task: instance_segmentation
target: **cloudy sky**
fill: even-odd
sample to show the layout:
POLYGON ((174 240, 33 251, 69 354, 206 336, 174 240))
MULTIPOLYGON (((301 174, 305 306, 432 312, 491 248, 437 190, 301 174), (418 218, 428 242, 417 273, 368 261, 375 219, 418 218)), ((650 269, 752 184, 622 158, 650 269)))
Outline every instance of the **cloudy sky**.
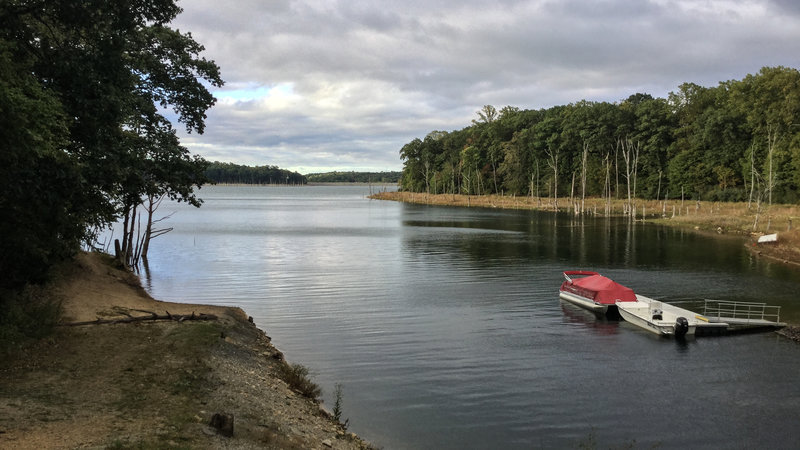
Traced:
POLYGON ((712 87, 722 80, 739 79, 766 66, 800 67, 800 0, 433 0, 375 1, 347 0, 179 0, 184 11, 173 24, 207 47, 203 55, 218 62, 227 85, 214 92, 219 102, 209 113, 205 135, 182 135, 182 143, 207 159, 254 165, 268 164, 305 173, 335 170, 400 170, 399 149, 406 143, 433 130, 449 131, 466 127, 484 104, 536 109, 583 100, 617 102, 638 91, 663 98, 685 81, 712 87))

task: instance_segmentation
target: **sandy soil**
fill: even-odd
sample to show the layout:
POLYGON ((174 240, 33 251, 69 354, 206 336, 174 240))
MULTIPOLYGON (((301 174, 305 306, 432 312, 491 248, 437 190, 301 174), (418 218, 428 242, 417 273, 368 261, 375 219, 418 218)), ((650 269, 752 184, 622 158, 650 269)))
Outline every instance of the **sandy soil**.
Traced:
POLYGON ((135 275, 111 267, 108 259, 96 254, 83 254, 61 269, 53 288, 63 300, 63 324, 101 319, 120 319, 155 314, 213 314, 219 319, 207 321, 169 321, 61 326, 53 336, 33 345, 11 360, 0 362, 0 448, 30 449, 53 448, 263 448, 356 449, 370 447, 331 418, 317 403, 292 390, 279 374, 286 363, 267 335, 250 323, 244 311, 234 308, 157 302, 146 294, 135 275), (234 415, 234 437, 224 437, 208 424, 215 412, 234 415))

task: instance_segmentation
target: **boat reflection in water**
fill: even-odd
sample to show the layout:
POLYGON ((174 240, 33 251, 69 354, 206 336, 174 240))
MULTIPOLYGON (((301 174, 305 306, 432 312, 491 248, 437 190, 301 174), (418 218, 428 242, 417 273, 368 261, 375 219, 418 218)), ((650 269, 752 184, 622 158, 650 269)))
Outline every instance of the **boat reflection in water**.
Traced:
POLYGON ((619 326, 619 321, 614 319, 608 318, 604 315, 600 314, 596 314, 585 309, 579 307, 569 302, 561 300, 561 306, 563 315, 567 323, 579 326, 582 328, 589 329, 596 334, 605 336, 617 334, 619 326))

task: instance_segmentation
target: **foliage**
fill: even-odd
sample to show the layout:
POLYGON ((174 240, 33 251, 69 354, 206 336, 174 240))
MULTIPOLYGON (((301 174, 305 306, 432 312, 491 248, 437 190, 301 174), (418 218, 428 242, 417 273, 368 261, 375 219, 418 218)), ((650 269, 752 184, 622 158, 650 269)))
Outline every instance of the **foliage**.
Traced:
POLYGON ((307 183, 306 177, 298 173, 279 168, 276 166, 248 166, 214 161, 216 162, 209 164, 204 174, 213 182, 217 183, 236 184, 289 184, 294 185, 307 183))
POLYGON ((776 202, 793 202, 800 198, 800 105, 800 71, 785 67, 765 67, 758 73, 739 80, 721 82, 717 87, 705 87, 690 83, 683 83, 665 99, 638 92, 617 103, 585 101, 538 110, 521 110, 512 106, 498 110, 490 105, 483 107, 469 126, 451 132, 433 131, 423 139, 415 138, 399 149, 404 165, 400 182, 402 190, 414 192, 461 194, 498 194, 564 196, 580 195, 578 179, 585 173, 586 196, 619 198, 630 187, 637 197, 647 199, 682 198, 739 201, 754 201, 759 195, 776 202), (631 159, 626 173, 624 158, 631 147, 637 149, 635 162, 631 159))
POLYGON ((307 398, 316 399, 322 394, 321 388, 315 383, 311 379, 309 375, 309 369, 301 364, 297 363, 292 364, 286 363, 281 365, 281 371, 280 376, 291 388, 307 398))
POLYGON ((0 295, 3 299, 3 306, 0 311, 0 360, 7 360, 9 356, 16 352, 29 340, 43 338, 50 334, 58 321, 61 311, 61 301, 47 290, 39 286, 28 286, 24 289, 12 292, 0 290, 0 295))
POLYGON ((335 421, 340 423, 345 431, 349 425, 349 419, 347 419, 343 422, 341 421, 342 417, 343 391, 342 385, 340 383, 336 383, 335 386, 334 395, 333 418, 335 421))
POLYGON ((170 109, 189 132, 203 133, 205 113, 216 101, 206 87, 223 85, 216 64, 199 56, 203 49, 192 37, 167 26, 181 11, 173 0, 70 1, 19 0, 0 3, 0 146, 0 174, 9 188, 0 192, 0 272, 4 273, 0 288, 17 288, 30 281, 40 281, 47 268, 75 252, 82 241, 90 239, 93 232, 123 216, 131 218, 145 197, 162 196, 200 206, 193 189, 205 182, 205 161, 181 146, 170 121, 163 114, 170 109))
POLYGON ((398 183, 402 172, 389 171, 391 172, 354 172, 356 171, 344 172, 334 171, 332 172, 307 174, 306 176, 309 182, 324 183, 398 183))

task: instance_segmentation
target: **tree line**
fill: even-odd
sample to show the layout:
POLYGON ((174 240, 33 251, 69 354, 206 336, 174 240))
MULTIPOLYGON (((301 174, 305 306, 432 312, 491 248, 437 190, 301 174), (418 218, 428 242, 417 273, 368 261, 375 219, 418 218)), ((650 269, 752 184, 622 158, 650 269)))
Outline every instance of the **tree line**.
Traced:
POLYGON ((397 183, 401 176, 401 172, 396 171, 380 172, 333 171, 324 173, 312 173, 307 175, 309 182, 326 183, 397 183))
POLYGON ((454 131, 433 131, 404 145, 400 151, 403 167, 401 189, 415 192, 438 193, 532 195, 552 198, 558 206, 558 198, 569 195, 574 198, 596 197, 636 199, 688 198, 716 201, 781 202, 798 202, 800 182, 800 71, 785 67, 764 67, 756 74, 706 87, 691 83, 683 83, 665 99, 638 93, 616 103, 584 101, 537 110, 523 110, 509 105, 499 110, 490 105, 483 106, 470 126, 454 131))
POLYGON ((296 185, 302 185, 307 183, 307 178, 299 173, 283 169, 273 165, 255 166, 250 166, 219 162, 216 161, 209 164, 204 174, 212 181, 216 183, 237 184, 256 184, 260 185, 271 184, 296 185))
POLYGON ((171 122, 164 116, 168 110, 188 132, 203 133, 206 112, 216 101, 207 87, 223 85, 217 64, 200 56, 204 48, 188 34, 168 27, 181 10, 173 0, 74 1, 70 0, 11 0, 0 3, 0 177, 5 182, 0 197, 0 291, 40 279, 50 266, 76 252, 83 243, 91 242, 98 231, 122 218, 124 235, 119 249, 123 260, 143 251, 141 236, 151 237, 153 210, 163 198, 201 205, 193 189, 206 182, 206 161, 182 147, 171 122))

